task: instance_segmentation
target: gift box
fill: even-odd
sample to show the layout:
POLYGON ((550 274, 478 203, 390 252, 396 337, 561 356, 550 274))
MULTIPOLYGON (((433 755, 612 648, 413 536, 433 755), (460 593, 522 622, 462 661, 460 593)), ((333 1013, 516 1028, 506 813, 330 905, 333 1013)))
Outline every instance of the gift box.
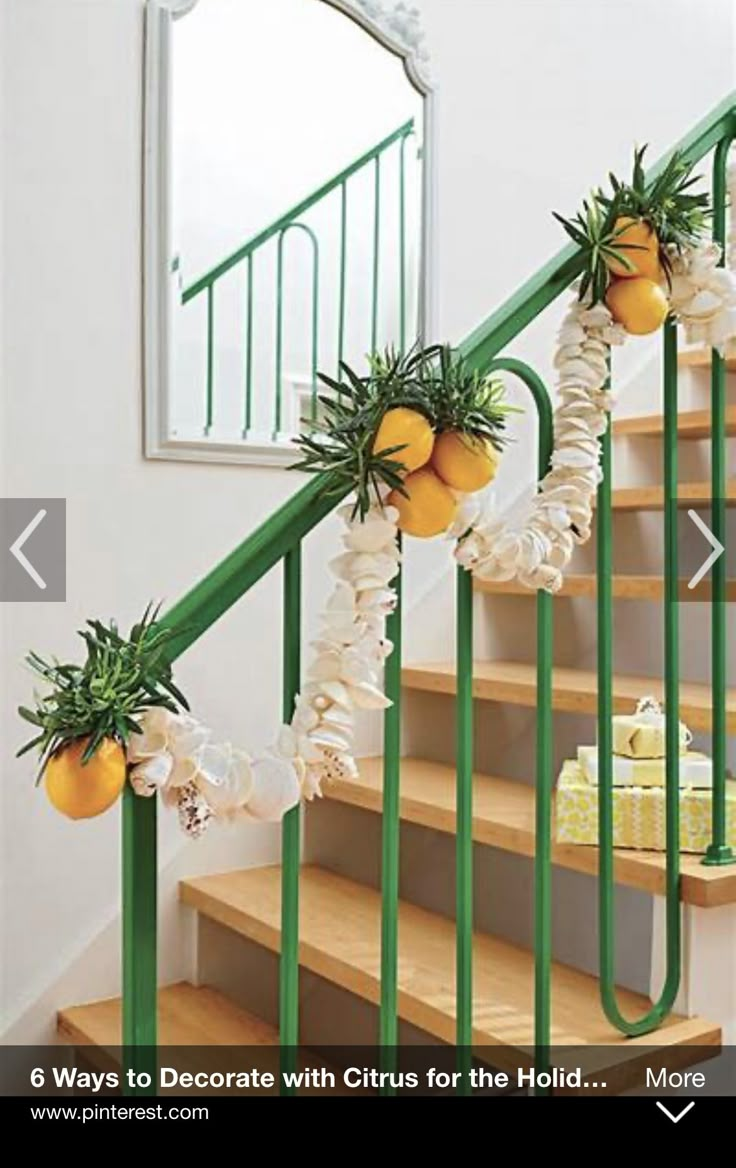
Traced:
MULTIPOLYGON (((660 786, 620 786, 613 790, 613 824, 614 846, 622 848, 665 850, 665 789, 660 786)), ((556 838, 558 843, 598 845, 598 787, 589 782, 578 760, 568 760, 563 765, 556 792, 556 838)), ((712 791, 688 787, 680 792, 680 851, 704 854, 711 839, 712 791)), ((727 842, 736 847, 736 779, 727 779, 727 842)))
MULTIPOLYGON (((612 748, 615 755, 636 759, 657 759, 664 758, 666 753, 666 719, 659 702, 651 697, 644 697, 638 703, 634 713, 617 715, 612 718, 612 748)), ((693 737, 686 724, 679 722, 679 753, 685 753, 693 737)))
MULTIPOLYGON (((664 758, 642 759, 613 755, 613 782, 615 786, 664 787, 666 778, 666 763, 664 758)), ((707 789, 712 787, 712 759, 699 752, 689 751, 679 757, 679 784, 680 788, 691 787, 707 789)), ((598 748, 594 746, 579 746, 578 751, 578 760, 584 772, 585 778, 596 786, 598 782, 598 748)))

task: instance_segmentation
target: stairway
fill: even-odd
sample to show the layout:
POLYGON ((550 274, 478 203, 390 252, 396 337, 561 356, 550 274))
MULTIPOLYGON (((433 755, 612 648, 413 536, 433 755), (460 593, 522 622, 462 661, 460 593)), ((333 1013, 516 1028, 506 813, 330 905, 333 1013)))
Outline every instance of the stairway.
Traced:
MULTIPOLYGON (((315 863, 302 867, 300 886, 300 965, 305 970, 356 998, 376 1005, 380 996, 381 940, 380 895, 375 889, 315 863)), ((552 1042, 590 1049, 588 1069, 605 1075, 609 1091, 629 1088, 644 1047, 662 1047, 669 1066, 684 1066, 693 1060, 687 1048, 719 1045, 720 1027, 700 1018, 671 1015, 659 1030, 640 1039, 624 1039, 603 1017, 597 978, 557 962, 552 967, 552 1042)), ((440 1043, 455 1041, 455 930, 452 920, 404 900, 399 905, 399 1016, 440 1043)), ((478 932, 474 942, 474 1043, 497 1047, 499 1068, 519 1066, 519 1053, 533 1046, 533 953, 504 939, 478 932)), ((280 950, 280 869, 274 866, 187 879, 181 884, 180 902, 231 934, 275 954, 280 950)), ((161 1043, 267 1045, 277 1043, 277 1030, 234 1004, 217 989, 179 984, 159 991, 161 1043)), ((534 788, 504 777, 477 774, 474 783, 473 839, 480 845, 527 858, 534 856, 534 788)), ((455 768, 426 758, 409 757, 402 762, 400 820, 449 837, 455 832, 455 768)), ((533 708, 536 702, 535 667, 520 660, 476 661, 473 692, 479 701, 533 708)), ((736 904, 736 867, 704 867, 697 856, 682 856, 681 902, 706 909, 736 904)), ((59 1017, 60 1034, 74 1044, 115 1045, 120 1035, 120 1003, 109 1001, 63 1010, 59 1017)), ((382 760, 363 759, 359 778, 338 782, 326 791, 329 801, 379 816, 381 812, 382 760)), ((619 849, 614 856, 616 882, 652 895, 665 892, 665 862, 662 854, 619 849)), ((588 670, 560 666, 553 674, 554 710, 591 716, 596 710, 596 675, 588 670)), ((455 663, 406 664, 402 674, 404 690, 450 696, 455 692, 455 663)), ((704 684, 681 682, 681 716, 696 731, 708 732, 711 725, 710 692, 704 684)), ((662 577, 622 574, 613 579, 614 598, 623 601, 662 602, 662 577)), ((613 683, 614 709, 627 712, 643 693, 662 694, 661 679, 618 674, 613 683)), ((551 858, 556 866, 595 877, 598 867, 598 848, 555 844, 551 858)), ((616 488, 613 506, 629 513, 661 508, 662 490, 657 486, 616 488)), ((661 416, 618 419, 613 427, 617 440, 634 441, 662 436, 661 416)), ((595 576, 581 572, 569 575, 559 598, 595 599, 595 576)), ((680 438, 700 440, 709 436, 708 414, 700 409, 680 416, 680 438)), ((476 584, 476 592, 492 597, 526 595, 532 614, 534 597, 516 584, 476 584)), ((649 1004, 643 996, 621 989, 618 1000, 625 1016, 640 1016, 649 1004)), ((697 481, 682 486, 682 505, 702 499, 709 485, 697 481)), ((736 689, 728 696, 728 729, 736 735, 736 689)), ((697 370, 705 364, 704 357, 687 353, 681 363, 697 370)), ((736 412, 732 405, 728 417, 729 435, 736 434, 736 412)), ((696 598, 708 599, 708 583, 702 584, 696 598)), ((729 596, 736 596, 736 581, 729 582, 729 596)), ((736 480, 728 497, 736 502, 736 480)))

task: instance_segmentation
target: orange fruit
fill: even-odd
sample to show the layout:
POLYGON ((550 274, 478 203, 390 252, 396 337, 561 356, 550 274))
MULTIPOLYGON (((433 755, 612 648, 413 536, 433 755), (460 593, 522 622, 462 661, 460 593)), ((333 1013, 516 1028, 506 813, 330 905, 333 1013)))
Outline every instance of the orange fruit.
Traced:
POLYGON ((92 757, 83 766, 81 759, 90 739, 86 738, 76 741, 62 748, 50 759, 45 769, 45 781, 47 796, 54 807, 63 814, 72 819, 92 818, 104 812, 117 800, 123 789, 126 776, 126 756, 123 747, 111 738, 104 738, 92 757))
POLYGON ((404 484, 408 497, 395 490, 388 496, 388 503, 396 507, 399 512, 398 528, 404 533, 422 538, 428 538, 444 532, 453 520, 457 506, 456 501, 447 485, 429 468, 418 470, 407 476, 404 484))
POLYGON ((669 304, 666 296, 659 284, 642 276, 629 279, 614 280, 606 293, 606 303, 615 320, 625 328, 627 332, 636 335, 645 335, 654 332, 665 322, 669 309, 669 304))
POLYGON ((447 485, 459 491, 474 492, 483 488, 495 478, 500 458, 499 453, 488 440, 476 438, 459 432, 447 431, 438 436, 435 442, 431 463, 433 469, 447 485))
POLYGON ((373 444, 373 454, 379 454, 383 451, 399 446, 404 447, 388 457, 390 461, 402 464, 409 473, 425 465, 430 459, 434 443, 434 433, 428 419, 421 412, 405 407, 395 407, 385 413, 378 428, 373 444))
POLYGON ((661 269, 659 259, 659 240, 653 229, 645 220, 622 216, 616 220, 615 229, 624 228, 612 243, 615 248, 620 249, 633 266, 633 270, 627 270, 621 262, 612 258, 606 260, 607 267, 613 276, 624 278, 644 277, 657 281, 661 279, 661 269))

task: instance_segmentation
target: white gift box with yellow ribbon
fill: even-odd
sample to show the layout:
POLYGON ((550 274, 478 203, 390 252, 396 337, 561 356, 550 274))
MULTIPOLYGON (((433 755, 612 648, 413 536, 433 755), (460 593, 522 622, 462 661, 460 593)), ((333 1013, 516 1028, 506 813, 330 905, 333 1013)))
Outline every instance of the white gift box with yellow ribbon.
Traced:
MULTIPOLYGON (((665 785, 666 767, 665 758, 633 758, 614 755, 612 760, 613 766, 613 782, 615 786, 661 787, 665 785)), ((679 787, 684 788, 689 787, 708 789, 712 787, 713 768, 711 758, 699 752, 689 751, 679 756, 679 787)), ((598 785, 598 748, 594 746, 579 746, 578 751, 578 761, 583 769, 586 779, 594 785, 598 785)))
MULTIPOLYGON (((644 697, 637 704, 636 711, 632 714, 617 715, 612 718, 612 747, 614 755, 635 759, 663 759, 666 754, 666 719, 659 702, 654 697, 644 697)), ((679 722, 679 752, 685 753, 692 739, 692 735, 686 724, 679 722)))
MULTIPOLYGON (((664 851, 666 845, 665 820, 665 789, 661 786, 620 786, 613 790, 613 823, 614 847, 664 851)), ((588 780, 578 760, 568 760, 563 765, 556 792, 556 838, 558 843, 598 844, 598 787, 588 780)), ((680 851, 704 854, 711 839, 712 794, 711 790, 688 787, 680 791, 680 851)), ((736 780, 727 780, 727 842, 736 848, 736 780)))

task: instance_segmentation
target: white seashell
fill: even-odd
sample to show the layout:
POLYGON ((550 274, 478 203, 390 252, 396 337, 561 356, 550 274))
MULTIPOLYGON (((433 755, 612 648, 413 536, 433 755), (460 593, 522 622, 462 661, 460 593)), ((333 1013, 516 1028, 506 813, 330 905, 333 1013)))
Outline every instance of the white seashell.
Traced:
POLYGON ((516 570, 515 566, 507 567, 503 567, 493 560, 488 560, 478 566, 474 573, 479 579, 500 582, 504 582, 515 578, 516 574, 516 570))
POLYGON ((373 553, 382 550, 385 545, 395 540, 396 536, 396 529, 394 524, 385 519, 369 516, 364 523, 353 526, 344 538, 345 545, 352 550, 358 552, 373 553))
POLYGON ((331 614, 348 615, 354 613, 355 605, 355 600, 354 591, 348 583, 340 581, 335 587, 332 594, 328 599, 326 606, 326 613, 331 614))
POLYGON ((378 588, 374 589, 368 589, 358 597, 357 606, 359 612, 370 610, 377 611, 387 615, 395 610, 397 601, 396 593, 393 589, 378 588))
POLYGON ((721 298, 712 291, 703 288, 680 310, 683 314, 701 321, 707 319, 711 319, 721 307, 721 298))
POLYGON ((710 324, 709 329, 709 340, 712 347, 719 347, 736 335, 736 308, 727 308, 720 311, 710 324))
POLYGON ((165 787, 167 783, 173 768, 173 758, 168 752, 163 751, 159 754, 147 758, 133 767, 130 773, 130 782, 137 794, 148 798, 165 787))
POLYGON ((295 712, 292 721, 292 727, 298 733, 307 733, 319 723, 319 716, 311 704, 305 701, 301 695, 297 701, 295 712))
POLYGON ((309 667, 307 675, 310 680, 321 682, 340 679, 341 673, 341 654, 337 652, 321 653, 314 659, 309 667))
POLYGON ((320 725, 351 729, 353 725, 353 718, 351 713, 340 706, 333 705, 324 712, 319 720, 320 725))
POLYGON ((169 721, 173 715, 167 710, 160 707, 150 707, 144 714, 140 721, 142 728, 142 733, 133 733, 129 739, 126 751, 128 761, 133 763, 140 762, 159 754, 166 749, 169 738, 169 721))
POLYGON ((276 750, 280 756, 289 759, 295 757, 297 753, 297 742, 298 738, 292 725, 283 725, 278 732, 276 743, 276 750))
POLYGON ((213 818, 213 813, 207 802, 193 782, 177 790, 176 803, 180 827, 188 837, 195 839, 200 837, 210 824, 213 818))
POLYGON ((613 320, 611 313, 606 306, 601 303, 596 306, 589 308, 582 313, 580 318, 582 325, 594 328, 599 328, 608 326, 613 320))
POLYGON ((244 752, 234 750, 228 745, 220 747, 206 747, 203 752, 202 765, 195 781, 199 790, 216 815, 225 818, 232 816, 247 804, 253 789, 253 779, 251 763, 244 752))
POLYGON ((575 320, 566 317, 566 322, 564 322, 558 333, 558 343, 560 347, 582 344, 586 339, 586 332, 582 325, 575 320))
POLYGON ((311 732, 310 738, 312 743, 318 747, 325 747, 336 751, 341 754, 347 752, 351 749, 352 741, 352 735, 343 730, 328 727, 326 724, 323 724, 315 730, 311 732))
POLYGON ((322 689, 325 696, 332 702, 347 709, 352 709, 355 704, 346 686, 340 681, 329 681, 322 684, 322 689))
POLYGON ((346 687, 348 694, 357 708, 366 709, 385 709, 390 707, 392 703, 379 688, 367 683, 359 683, 346 687))
POLYGON ((286 812, 299 803, 301 793, 301 789, 296 769, 292 762, 272 755, 267 755, 255 760, 252 765, 252 790, 246 805, 246 809, 249 815, 256 819, 267 822, 279 822, 286 812))

